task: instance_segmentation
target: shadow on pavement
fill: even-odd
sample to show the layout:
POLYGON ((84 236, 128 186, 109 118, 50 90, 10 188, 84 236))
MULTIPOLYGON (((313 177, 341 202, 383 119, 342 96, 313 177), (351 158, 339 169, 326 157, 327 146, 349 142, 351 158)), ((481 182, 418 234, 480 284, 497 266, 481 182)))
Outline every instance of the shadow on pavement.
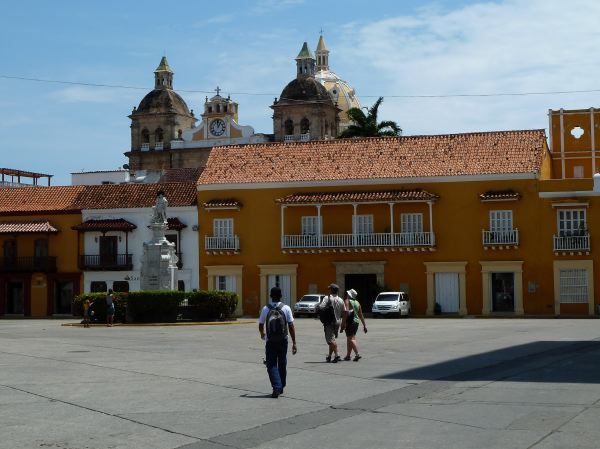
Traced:
POLYGON ((421 367, 387 374, 379 377, 386 379, 412 379, 466 381, 494 381, 505 379, 515 382, 568 383, 581 383, 596 384, 600 382, 600 341, 540 341, 450 360, 421 367))

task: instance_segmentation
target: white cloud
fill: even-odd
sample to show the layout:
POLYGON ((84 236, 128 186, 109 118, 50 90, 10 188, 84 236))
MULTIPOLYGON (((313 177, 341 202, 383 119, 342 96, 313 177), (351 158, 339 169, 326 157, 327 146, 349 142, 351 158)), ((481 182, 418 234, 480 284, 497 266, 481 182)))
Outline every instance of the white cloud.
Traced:
MULTIPOLYGON (((600 15, 600 3, 590 0, 574 0, 568 3, 545 0, 506 0, 500 2, 475 4, 451 11, 421 10, 413 15, 402 15, 367 24, 354 22, 344 28, 347 39, 344 47, 335 50, 337 58, 347 67, 353 64, 351 84, 355 85, 358 95, 388 96, 381 109, 381 118, 398 120, 407 134, 472 131, 490 129, 545 127, 547 108, 591 107, 599 102, 600 94, 547 95, 541 96, 433 99, 393 99, 391 95, 406 95, 533 92, 600 88, 596 75, 600 68, 597 52, 600 45, 600 30, 597 26, 597 19, 600 15), (360 70, 356 70, 356 59, 361 61, 360 70)), ((361 98, 363 105, 372 103, 374 98, 361 98)))

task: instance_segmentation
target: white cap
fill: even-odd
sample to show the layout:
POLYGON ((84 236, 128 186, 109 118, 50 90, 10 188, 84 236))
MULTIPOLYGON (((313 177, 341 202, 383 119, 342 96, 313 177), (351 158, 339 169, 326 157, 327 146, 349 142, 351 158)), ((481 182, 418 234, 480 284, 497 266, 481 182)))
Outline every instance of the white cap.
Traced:
POLYGON ((351 299, 355 299, 357 295, 357 294, 356 290, 352 289, 351 289, 346 292, 346 293, 351 299))

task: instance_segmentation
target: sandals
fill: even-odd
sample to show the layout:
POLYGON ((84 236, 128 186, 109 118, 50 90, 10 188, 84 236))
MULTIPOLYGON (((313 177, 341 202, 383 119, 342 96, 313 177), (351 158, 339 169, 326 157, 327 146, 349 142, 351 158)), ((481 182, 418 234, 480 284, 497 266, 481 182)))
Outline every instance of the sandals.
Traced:
POLYGON ((351 360, 351 356, 349 355, 348 355, 342 360, 346 361, 350 361, 351 360))
POLYGON ((353 361, 357 362, 358 361, 363 357, 358 354, 357 353, 355 357, 354 357, 353 361))
POLYGON ((326 356, 326 362, 330 363, 331 361, 331 356, 326 356))

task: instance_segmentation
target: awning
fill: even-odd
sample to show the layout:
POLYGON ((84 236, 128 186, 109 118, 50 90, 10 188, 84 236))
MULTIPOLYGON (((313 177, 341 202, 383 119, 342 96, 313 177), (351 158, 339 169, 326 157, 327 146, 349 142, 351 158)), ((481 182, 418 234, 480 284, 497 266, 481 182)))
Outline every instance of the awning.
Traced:
POLYGON ((239 209, 243 206, 240 202, 232 198, 228 198, 224 199, 212 199, 202 204, 205 209, 239 209))
POLYGON ((51 225, 49 221, 43 220, 33 220, 31 221, 16 221, 0 222, 0 234, 10 234, 33 233, 56 233, 60 231, 51 225))
POLYGON ((428 201, 435 201, 439 196, 421 189, 406 189, 404 190, 364 191, 338 192, 326 192, 296 193, 277 199, 276 202, 283 204, 312 204, 343 203, 347 204, 356 203, 411 202, 428 201))
POLYGON ((99 220, 91 219, 72 227, 73 230, 85 232, 97 232, 120 231, 129 232, 137 228, 136 225, 124 219, 107 219, 99 220))
POLYGON ((167 217, 168 229, 171 230, 181 230, 187 227, 187 225, 186 225, 180 221, 177 217, 169 217, 168 219, 167 217))
POLYGON ((512 190, 499 190, 495 191, 487 191, 479 195, 481 202, 500 201, 511 201, 520 199, 521 195, 519 193, 512 190))

